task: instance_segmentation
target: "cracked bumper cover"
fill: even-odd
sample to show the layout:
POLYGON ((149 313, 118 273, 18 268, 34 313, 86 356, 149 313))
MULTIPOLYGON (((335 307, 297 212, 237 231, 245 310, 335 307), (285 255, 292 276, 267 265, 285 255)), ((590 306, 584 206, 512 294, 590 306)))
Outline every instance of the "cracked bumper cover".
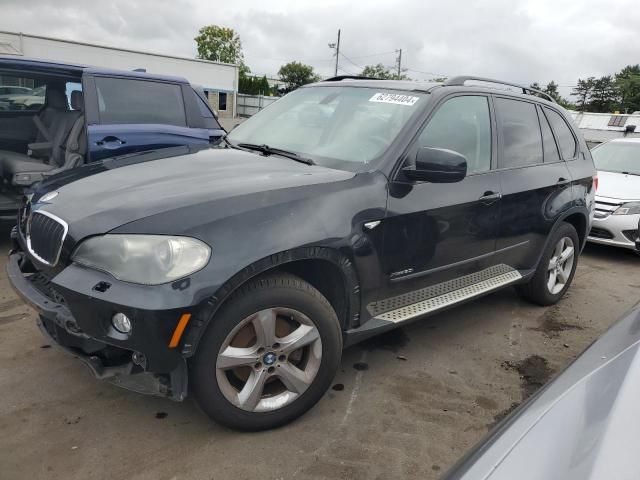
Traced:
MULTIPOLYGON (((12 286, 19 296, 39 312, 38 325, 43 334, 54 344, 82 361, 96 377, 137 392, 165 397, 179 401, 186 397, 188 376, 186 360, 179 349, 169 349, 168 343, 179 316, 176 310, 143 310, 109 302, 55 285, 67 305, 56 302, 44 293, 32 280, 29 257, 18 248, 11 252, 7 266, 7 274, 12 286), (130 336, 119 333, 111 326, 111 317, 117 312, 123 312, 131 319, 133 328, 130 336), (138 354, 135 364, 132 358, 134 353, 138 354)), ((84 272, 96 276, 94 284, 104 275, 99 272, 84 272)))

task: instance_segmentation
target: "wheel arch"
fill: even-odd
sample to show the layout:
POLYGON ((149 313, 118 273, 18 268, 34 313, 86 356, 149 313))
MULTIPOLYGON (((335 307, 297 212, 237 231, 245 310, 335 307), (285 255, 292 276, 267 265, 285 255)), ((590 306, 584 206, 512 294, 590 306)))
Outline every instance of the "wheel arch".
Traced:
POLYGON ((576 230, 580 244, 580 251, 585 247, 589 224, 589 211, 584 207, 573 207, 565 212, 557 218, 548 234, 543 247, 540 252, 537 259, 534 270, 538 265, 541 259, 548 247, 551 238, 553 234, 562 223, 570 223, 576 230))
POLYGON ((203 310, 185 334, 182 352, 184 356, 189 357, 195 354, 200 340, 210 322, 217 312, 238 288, 250 280, 263 275, 279 271, 286 272, 297 276, 306 281, 323 294, 335 310, 343 331, 358 324, 360 308, 360 286, 356 270, 350 257, 340 250, 324 247, 302 247, 281 252, 261 259, 242 269, 221 286, 207 301, 203 310))
POLYGON ((584 212, 580 210, 578 210, 562 217, 554 226, 554 231, 561 222, 565 222, 571 224, 576 230, 580 243, 581 250, 584 247, 588 233, 588 212, 584 212))

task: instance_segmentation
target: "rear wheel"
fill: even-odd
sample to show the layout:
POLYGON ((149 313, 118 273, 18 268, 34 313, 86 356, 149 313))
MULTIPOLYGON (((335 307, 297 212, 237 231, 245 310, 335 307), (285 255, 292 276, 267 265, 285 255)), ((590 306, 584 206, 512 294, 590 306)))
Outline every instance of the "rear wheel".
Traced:
POLYGON ((212 320, 199 345, 192 369, 192 383, 199 405, 211 418, 229 427, 244 430, 259 430, 277 427, 293 420, 308 410, 320 399, 331 383, 339 364, 342 346, 341 332, 335 312, 327 300, 313 287, 297 277, 287 274, 277 274, 255 280, 241 288, 212 320))
POLYGON ((543 306, 550 305, 557 303, 567 291, 573 279, 578 262, 579 248, 579 239, 575 229, 571 224, 562 223, 553 234, 541 259, 535 274, 528 283, 517 287, 518 292, 526 299, 543 306))

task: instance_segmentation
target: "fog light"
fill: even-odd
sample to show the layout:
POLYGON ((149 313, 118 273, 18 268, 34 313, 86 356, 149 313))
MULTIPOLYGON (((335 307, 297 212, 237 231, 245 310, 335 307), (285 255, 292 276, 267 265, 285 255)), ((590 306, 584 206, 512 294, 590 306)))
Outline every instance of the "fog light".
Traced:
POLYGON ((121 313, 116 313, 112 318, 112 324, 115 329, 121 333, 127 334, 131 332, 131 322, 129 318, 125 314, 121 313))

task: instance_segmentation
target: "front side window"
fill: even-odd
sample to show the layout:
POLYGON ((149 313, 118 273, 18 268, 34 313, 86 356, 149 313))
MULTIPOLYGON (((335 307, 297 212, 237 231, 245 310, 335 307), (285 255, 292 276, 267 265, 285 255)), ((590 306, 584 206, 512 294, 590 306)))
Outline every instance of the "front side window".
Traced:
POLYGON ((438 109, 421 134, 418 141, 419 147, 429 147, 447 149, 464 155, 467 160, 467 170, 468 174, 485 172, 491 169, 491 127, 488 100, 485 96, 459 96, 448 100, 438 109))
POLYGON ((180 126, 186 126, 185 112, 181 89, 179 85, 159 82, 117 78, 96 77, 95 81, 98 97, 100 123, 105 124, 164 124, 180 126))
POLYGON ((640 143, 630 142, 614 142, 616 141, 602 144, 598 146, 591 151, 594 162, 597 170, 636 175, 640 175, 640 143))
POLYGON ((543 162, 543 144, 536 106, 532 103, 497 97, 495 102, 498 113, 498 124, 502 148, 502 153, 500 165, 504 168, 511 168, 539 164, 543 162))
POLYGON ((401 131, 426 102, 428 94, 359 87, 337 86, 317 86, 300 88, 283 97, 236 127, 227 137, 233 144, 250 143, 288 150, 313 160, 320 165, 351 171, 361 171, 369 168, 368 164, 380 158, 401 131))
POLYGON ((575 138, 565 120, 556 112, 548 108, 544 108, 545 113, 555 134, 562 156, 566 160, 570 160, 576 157, 577 146, 575 138))
POLYGON ((46 90, 47 86, 45 81, 34 78, 10 75, 5 75, 0 72, 0 112, 38 111, 45 105, 46 97, 46 90))
POLYGON ((66 82, 65 91, 69 108, 69 109, 74 110, 71 100, 72 93, 75 91, 78 91, 82 92, 82 84, 79 82, 66 82))

